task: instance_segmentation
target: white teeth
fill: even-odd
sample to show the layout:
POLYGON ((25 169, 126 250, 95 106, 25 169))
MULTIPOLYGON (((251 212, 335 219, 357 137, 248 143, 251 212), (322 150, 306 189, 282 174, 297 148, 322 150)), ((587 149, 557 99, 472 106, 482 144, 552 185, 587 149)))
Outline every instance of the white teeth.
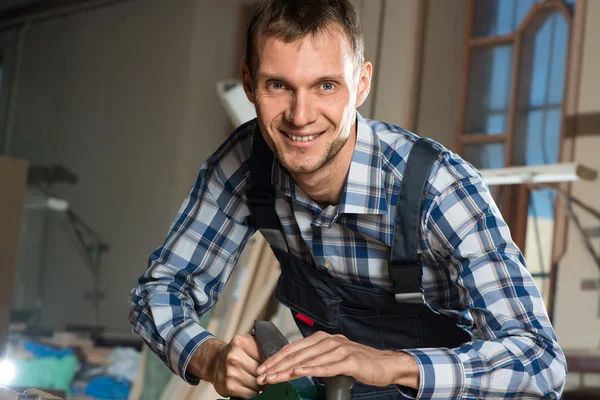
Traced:
POLYGON ((318 135, 319 134, 308 136, 297 136, 289 134, 286 133, 286 135, 295 141, 309 141, 315 139, 318 135))

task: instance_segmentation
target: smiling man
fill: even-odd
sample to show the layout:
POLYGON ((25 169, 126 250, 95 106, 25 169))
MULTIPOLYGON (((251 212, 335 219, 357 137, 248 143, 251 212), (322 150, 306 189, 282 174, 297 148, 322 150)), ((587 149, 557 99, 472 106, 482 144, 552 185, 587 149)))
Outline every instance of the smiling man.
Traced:
POLYGON ((559 398, 565 381, 566 364, 538 291, 480 174, 460 157, 436 143, 386 123, 364 119, 356 110, 369 94, 373 66, 364 60, 362 35, 356 12, 347 0, 268 0, 259 7, 248 29, 246 59, 242 66, 244 88, 259 117, 243 125, 207 160, 173 224, 166 242, 151 255, 149 267, 132 291, 131 321, 135 330, 171 369, 192 385, 208 379, 222 396, 255 397, 265 386, 303 376, 324 377, 344 374, 356 378, 352 398, 388 400, 410 398, 559 398), (266 237, 282 267, 275 298, 291 309, 304 337, 266 361, 252 336, 238 335, 229 343, 222 343, 199 325, 199 317, 214 305, 249 237, 258 230, 266 237))

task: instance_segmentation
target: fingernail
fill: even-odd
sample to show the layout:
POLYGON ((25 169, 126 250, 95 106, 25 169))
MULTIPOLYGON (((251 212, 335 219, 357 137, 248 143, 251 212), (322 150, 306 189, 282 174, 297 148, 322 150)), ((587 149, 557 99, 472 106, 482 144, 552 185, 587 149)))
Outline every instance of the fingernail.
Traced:
POLYGON ((262 365, 258 367, 257 372, 258 374, 262 374, 265 370, 267 368, 263 365, 262 365))
POLYGON ((267 380, 274 380, 277 376, 277 374, 274 374, 267 376, 267 380))
POLYGON ((294 371, 298 373, 300 373, 305 369, 302 367, 298 367, 300 368, 295 368, 295 369, 294 371))
POLYGON ((265 378, 265 375, 260 375, 259 377, 258 375, 257 381, 260 382, 264 382, 265 378))

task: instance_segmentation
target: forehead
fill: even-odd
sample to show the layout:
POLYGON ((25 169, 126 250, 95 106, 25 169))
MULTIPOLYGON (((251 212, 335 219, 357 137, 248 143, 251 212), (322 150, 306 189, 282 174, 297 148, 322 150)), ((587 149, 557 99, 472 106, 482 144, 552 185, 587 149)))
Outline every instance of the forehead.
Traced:
POLYGON ((289 42, 273 36, 259 35, 257 42, 257 74, 278 75, 294 78, 338 74, 344 74, 352 71, 354 64, 350 42, 346 36, 337 30, 327 30, 314 34, 310 34, 302 38, 289 42))

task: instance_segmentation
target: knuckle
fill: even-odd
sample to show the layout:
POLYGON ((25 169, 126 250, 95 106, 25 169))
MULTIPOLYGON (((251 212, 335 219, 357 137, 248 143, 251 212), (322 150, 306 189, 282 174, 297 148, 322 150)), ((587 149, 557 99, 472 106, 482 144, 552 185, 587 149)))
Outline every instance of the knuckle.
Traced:
POLYGON ((231 341, 231 344, 235 347, 242 347, 244 342, 244 340, 243 336, 239 335, 235 335, 231 341))
POLYGON ((286 355, 287 355, 293 352, 293 349, 292 344, 288 344, 281 349, 280 353, 286 355))
POLYGON ((224 385, 225 388, 227 392, 231 393, 234 390, 235 386, 234 381, 232 380, 227 380, 224 385))
POLYGON ((338 355, 343 356, 347 356, 346 358, 350 357, 348 350, 343 346, 339 346, 333 351, 338 355))
POLYGON ((232 367, 238 367, 240 365, 240 361, 236 358, 234 357, 229 360, 229 366, 232 367))
POLYGON ((237 357, 235 352, 231 351, 229 352, 228 352, 225 358, 225 360, 227 365, 234 365, 237 361, 237 357))
POLYGON ((359 362, 358 358, 353 354, 348 354, 345 359, 345 363, 350 366, 353 367, 357 366, 359 362))

